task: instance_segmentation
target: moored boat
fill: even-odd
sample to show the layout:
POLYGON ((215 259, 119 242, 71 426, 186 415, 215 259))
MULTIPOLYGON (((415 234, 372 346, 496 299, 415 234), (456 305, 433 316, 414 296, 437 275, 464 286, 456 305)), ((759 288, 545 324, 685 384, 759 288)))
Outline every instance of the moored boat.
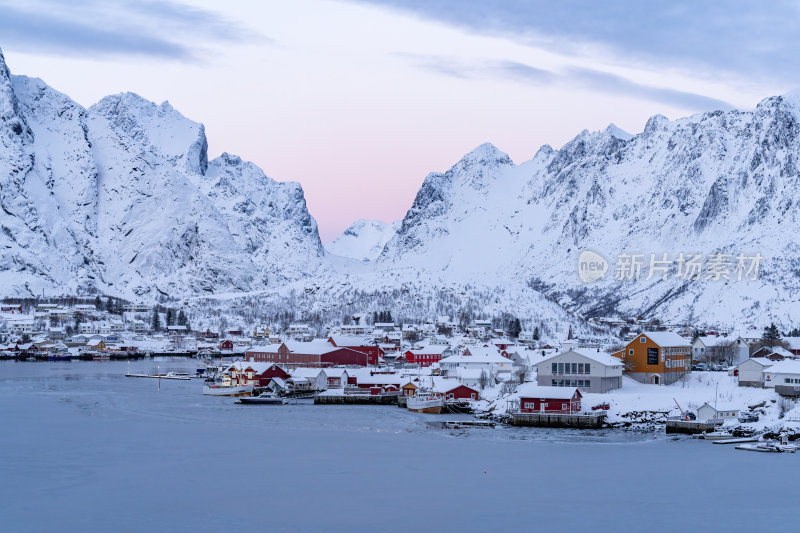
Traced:
POLYGON ((171 380, 190 380, 191 378, 188 374, 179 372, 169 372, 165 374, 140 374, 126 373, 125 375, 126 377, 147 378, 151 378, 171 380))
POLYGON ((787 445, 772 441, 765 441, 749 444, 746 443, 735 446, 735 449, 750 451, 770 453, 794 453, 798 447, 794 445, 787 445))
POLYGON ((216 384, 204 385, 203 390, 203 395, 220 396, 232 396, 236 397, 241 396, 252 396, 253 389, 253 385, 243 386, 224 386, 216 384))
POLYGON ((92 354, 92 359, 96 361, 99 360, 110 360, 110 354, 106 353, 98 352, 92 354))
POLYGON ((286 398, 278 396, 271 392, 265 392, 255 397, 243 397, 239 399, 237 403, 249 405, 257 405, 261 404, 266 405, 280 405, 289 403, 286 398))
POLYGON ((441 396, 428 392, 418 392, 413 396, 408 397, 407 402, 407 409, 410 411, 423 413, 440 414, 445 402, 441 396))
POLYGON ((719 440, 732 439, 737 438, 733 434, 723 431, 718 431, 714 432, 708 432, 702 434, 702 438, 708 440, 719 440))

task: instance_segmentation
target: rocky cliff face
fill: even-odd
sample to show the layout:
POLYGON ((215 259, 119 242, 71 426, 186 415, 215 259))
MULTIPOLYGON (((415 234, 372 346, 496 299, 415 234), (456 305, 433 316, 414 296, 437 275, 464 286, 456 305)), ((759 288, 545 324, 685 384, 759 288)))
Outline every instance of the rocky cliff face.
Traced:
POLYGON ((148 298, 164 294, 179 297, 192 294, 255 290, 308 274, 319 266, 323 253, 315 222, 306 209, 302 188, 296 183, 279 183, 265 176, 256 166, 227 154, 209 163, 204 127, 184 117, 165 102, 159 106, 131 93, 109 96, 87 110, 37 79, 10 75, 0 52, 0 192, 3 257, 0 261, 0 278, 9 294, 38 294, 42 289, 62 293, 101 291, 122 296, 148 298))

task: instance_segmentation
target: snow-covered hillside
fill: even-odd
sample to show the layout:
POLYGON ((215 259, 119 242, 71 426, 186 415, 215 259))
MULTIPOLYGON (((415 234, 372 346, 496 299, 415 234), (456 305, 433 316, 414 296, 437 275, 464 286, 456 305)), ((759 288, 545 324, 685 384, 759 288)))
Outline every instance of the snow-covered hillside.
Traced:
POLYGON ((516 165, 493 145, 481 145, 446 172, 428 175, 396 235, 388 242, 377 263, 383 269, 423 266, 453 279, 479 279, 488 284, 519 278, 568 309, 583 315, 645 315, 667 320, 714 322, 735 326, 744 322, 794 324, 799 323, 800 268, 797 207, 800 203, 800 98, 795 94, 764 99, 753 112, 715 111, 669 122, 664 116, 652 116, 642 133, 631 136, 612 125, 600 133, 584 131, 557 151, 544 145, 532 160, 516 165), (646 281, 651 254, 662 260, 664 252, 674 262, 683 254, 729 254, 730 280, 687 280, 677 276, 677 261, 664 281, 660 273, 646 281), (593 284, 582 284, 577 273, 579 253, 588 249, 602 254, 610 264, 606 277, 593 284), (618 254, 643 254, 640 280, 614 280, 618 254), (758 280, 735 279, 736 256, 763 255, 758 280))
POLYGON ((389 240, 400 227, 400 222, 398 221, 390 225, 382 221, 359 219, 344 231, 337 239, 325 246, 326 252, 343 257, 364 261, 374 261, 382 252, 384 247, 389 240))
POLYGON ((39 294, 43 288, 52 293, 100 292, 149 299, 163 294, 178 297, 189 294, 255 290, 309 274, 318 268, 324 254, 315 222, 308 212, 300 184, 275 182, 253 165, 227 153, 209 163, 204 127, 184 117, 166 102, 159 106, 131 93, 108 96, 87 110, 39 80, 10 74, 0 51, 0 191, 3 256, 0 260, 0 279, 6 295, 39 294))

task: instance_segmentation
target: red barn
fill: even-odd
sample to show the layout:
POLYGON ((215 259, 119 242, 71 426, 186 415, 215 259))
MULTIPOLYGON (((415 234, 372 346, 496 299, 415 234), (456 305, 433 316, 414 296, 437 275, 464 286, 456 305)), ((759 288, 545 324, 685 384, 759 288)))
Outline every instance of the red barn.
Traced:
POLYGON ((232 350, 234 345, 233 346, 233 341, 229 339, 225 340, 220 343, 220 349, 223 350, 232 350))
POLYGON ((285 342, 279 345, 253 346, 247 350, 245 356, 247 361, 264 362, 275 362, 292 365, 301 366, 323 367, 352 365, 357 366, 367 366, 369 356, 365 353, 349 348, 339 348, 333 346, 325 340, 316 340, 308 342, 285 342))
POLYGON ((368 365, 377 365, 385 354, 384 350, 373 342, 371 343, 365 338, 357 336, 339 335, 333 335, 326 341, 334 347, 343 348, 349 348, 356 351, 368 354, 368 365))
POLYGON ((546 386, 540 386, 532 383, 528 383, 520 387, 519 391, 520 397, 520 413, 543 413, 564 414, 577 413, 581 411, 581 400, 582 396, 577 388, 546 386))
POLYGON ((478 390, 472 388, 462 384, 456 379, 436 377, 437 378, 431 378, 433 383, 432 388, 434 391, 442 396, 447 400, 480 400, 480 394, 478 390))

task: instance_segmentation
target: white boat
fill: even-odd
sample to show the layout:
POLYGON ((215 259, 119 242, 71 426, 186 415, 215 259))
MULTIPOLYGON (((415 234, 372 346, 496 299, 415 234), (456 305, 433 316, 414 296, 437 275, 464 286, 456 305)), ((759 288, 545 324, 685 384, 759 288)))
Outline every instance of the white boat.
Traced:
POLYGON ((719 440, 732 439, 737 438, 729 432, 721 431, 716 431, 714 432, 702 433, 702 438, 708 440, 719 440))
POLYGON ((440 414, 445 403, 443 398, 439 395, 427 392, 421 392, 419 391, 413 396, 408 397, 407 402, 407 408, 409 411, 425 413, 440 414))
POLYGON ((735 449, 760 452, 773 453, 793 453, 797 450, 797 445, 789 445, 783 444, 773 441, 766 441, 750 444, 741 444, 736 446, 735 449))
POLYGON ((278 396, 271 392, 265 392, 256 397, 243 397, 239 399, 237 403, 249 405, 257 405, 261 404, 266 405, 280 405, 287 404, 288 400, 286 398, 278 396))
POLYGON ((210 385, 205 385, 203 388, 203 395, 222 396, 252 396, 253 389, 253 385, 243 386, 223 386, 215 384, 210 385))

